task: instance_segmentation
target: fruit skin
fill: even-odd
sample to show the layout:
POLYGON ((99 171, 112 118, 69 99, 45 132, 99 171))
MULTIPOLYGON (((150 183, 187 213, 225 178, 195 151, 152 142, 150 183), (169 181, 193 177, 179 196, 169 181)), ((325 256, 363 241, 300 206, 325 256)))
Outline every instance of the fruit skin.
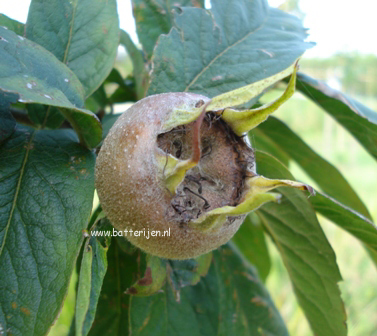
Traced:
POLYGON ((170 228, 170 236, 160 237, 154 237, 138 236, 127 234, 127 239, 132 243, 146 252, 163 258, 174 259, 184 259, 193 258, 210 251, 229 241, 242 223, 246 215, 234 217, 232 221, 227 220, 216 230, 203 231, 189 225, 182 225, 167 216, 167 210, 171 205, 172 196, 164 186, 160 167, 156 158, 162 151, 157 145, 157 135, 169 131, 163 127, 171 117, 174 108, 181 108, 188 111, 193 110, 198 103, 208 102, 209 98, 200 95, 189 93, 166 93, 147 97, 136 103, 120 116, 110 131, 104 142, 97 159, 96 170, 96 186, 103 209, 115 228, 122 231, 126 229, 151 231, 158 230, 162 233, 170 228))

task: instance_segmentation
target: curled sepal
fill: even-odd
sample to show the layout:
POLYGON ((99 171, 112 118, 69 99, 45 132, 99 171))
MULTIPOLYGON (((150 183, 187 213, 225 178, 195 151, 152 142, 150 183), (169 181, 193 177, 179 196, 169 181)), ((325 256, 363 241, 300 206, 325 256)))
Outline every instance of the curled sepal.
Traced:
POLYGON ((160 169, 162 166, 162 172, 163 174, 165 187, 171 192, 169 193, 175 194, 177 188, 180 183, 184 180, 186 172, 197 165, 197 163, 191 159, 185 160, 180 160, 168 154, 163 154, 157 155, 159 163, 160 169))
POLYGON ((280 80, 288 76, 297 70, 297 65, 298 59, 294 63, 284 70, 276 74, 259 81, 253 83, 231 91, 224 93, 213 98, 209 105, 207 110, 212 111, 218 111, 223 110, 227 108, 237 106, 246 103, 260 94, 267 88, 274 84, 280 80))
POLYGON ((237 206, 227 206, 211 210, 200 217, 195 221, 193 225, 203 231, 212 231, 217 229, 223 223, 227 216, 236 216, 246 214, 257 209, 265 203, 272 201, 278 201, 281 197, 279 193, 267 192, 275 188, 284 186, 309 191, 312 196, 315 193, 312 187, 299 182, 287 180, 269 179, 259 175, 255 175, 246 179, 247 188, 245 193, 240 202, 237 206))
POLYGON ((160 258, 151 255, 147 255, 146 260, 146 267, 145 272, 143 277, 135 282, 131 287, 127 289, 126 294, 137 296, 148 296, 153 294, 157 292, 162 288, 165 283, 167 275, 164 261, 160 258))
POLYGON ((285 102, 292 96, 295 90, 296 79, 296 75, 298 67, 296 63, 293 72, 287 87, 282 96, 274 101, 255 109, 245 110, 226 109, 223 111, 221 116, 223 120, 225 120, 235 133, 240 136, 244 133, 249 131, 256 127, 267 119, 269 115, 275 111, 285 102))

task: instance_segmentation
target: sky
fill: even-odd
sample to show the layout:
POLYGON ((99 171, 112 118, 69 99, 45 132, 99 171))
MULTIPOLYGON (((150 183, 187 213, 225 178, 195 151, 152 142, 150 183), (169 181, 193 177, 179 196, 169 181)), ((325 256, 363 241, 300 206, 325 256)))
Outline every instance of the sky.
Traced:
MULTIPOLYGON (((356 51, 366 54, 373 54, 377 56, 377 46, 375 34, 377 33, 376 16, 377 3, 369 0, 348 1, 340 0, 300 0, 300 8, 305 14, 303 25, 309 29, 309 40, 318 43, 315 47, 306 52, 305 58, 319 57, 323 58, 328 57, 338 52, 347 52, 356 51)), ((21 22, 26 22, 28 8, 31 0, 0 0, 0 12, 8 16, 21 22)), ((118 0, 118 11, 120 19, 120 27, 128 32, 134 40, 137 40, 134 22, 132 15, 131 4, 131 0, 118 0)), ((285 0, 268 0, 269 4, 274 7, 279 6, 285 0)))

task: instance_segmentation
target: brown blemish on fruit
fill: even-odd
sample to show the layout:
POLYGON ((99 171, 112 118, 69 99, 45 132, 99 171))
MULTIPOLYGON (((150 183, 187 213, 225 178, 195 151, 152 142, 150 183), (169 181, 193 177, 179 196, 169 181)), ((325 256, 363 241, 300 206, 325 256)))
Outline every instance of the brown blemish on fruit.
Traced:
POLYGON ((195 108, 197 108, 201 107, 206 103, 202 100, 200 100, 195 104, 195 108))

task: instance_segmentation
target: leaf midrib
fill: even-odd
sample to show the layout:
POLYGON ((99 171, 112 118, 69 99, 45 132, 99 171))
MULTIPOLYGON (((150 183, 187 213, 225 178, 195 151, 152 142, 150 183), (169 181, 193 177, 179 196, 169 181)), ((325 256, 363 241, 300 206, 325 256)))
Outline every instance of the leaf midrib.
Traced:
POLYGON ((34 130, 28 142, 23 162, 21 167, 20 174, 17 184, 12 206, 7 223, 5 228, 5 232, 4 236, 3 241, 0 247, 0 258, 4 249, 7 237, 7 235, 13 216, 14 210, 15 210, 18 197, 25 169, 31 146, 31 144, 34 138, 36 130, 35 132, 34 130))
POLYGON ((195 84, 198 79, 202 76, 202 74, 208 70, 216 60, 222 56, 228 51, 246 39, 251 35, 263 28, 269 16, 268 13, 265 17, 265 18, 261 24, 255 29, 251 31, 244 36, 243 37, 232 44, 228 46, 221 52, 214 57, 208 64, 208 65, 203 68, 185 88, 184 92, 187 92, 190 88, 191 86, 195 84))
POLYGON ((66 63, 68 56, 71 43, 73 35, 73 30, 75 19, 76 10, 77 6, 77 0, 75 0, 72 4, 73 10, 72 15, 72 19, 71 21, 69 35, 63 59, 62 63, 66 63))

